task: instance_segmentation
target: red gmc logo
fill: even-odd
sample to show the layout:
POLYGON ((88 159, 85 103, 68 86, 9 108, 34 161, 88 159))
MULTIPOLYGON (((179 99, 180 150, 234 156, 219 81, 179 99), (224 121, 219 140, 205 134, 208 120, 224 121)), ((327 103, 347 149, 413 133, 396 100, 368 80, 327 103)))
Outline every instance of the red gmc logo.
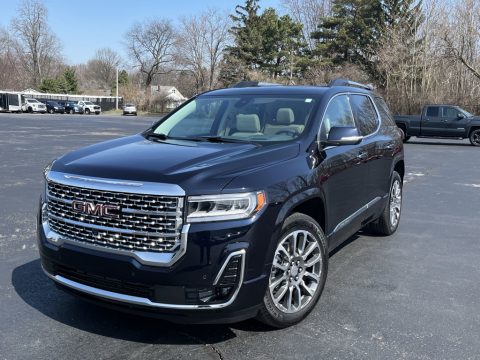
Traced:
POLYGON ((116 205, 96 204, 90 202, 76 201, 72 201, 72 207, 74 211, 91 215, 101 216, 106 217, 110 217, 114 218, 119 217, 118 211, 120 210, 120 206, 116 205))

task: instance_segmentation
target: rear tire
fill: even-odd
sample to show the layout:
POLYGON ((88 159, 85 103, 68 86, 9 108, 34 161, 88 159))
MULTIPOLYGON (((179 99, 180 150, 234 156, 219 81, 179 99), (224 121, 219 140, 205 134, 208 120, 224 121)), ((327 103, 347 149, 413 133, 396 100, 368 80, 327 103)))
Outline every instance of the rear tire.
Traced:
POLYGON ((480 146, 480 129, 476 129, 472 131, 469 137, 469 139, 472 145, 475 146, 480 146))
POLYGON ((328 268, 328 258, 326 238, 320 226, 313 218, 301 213, 294 213, 285 220, 275 252, 268 284, 261 308, 256 319, 274 328, 284 328, 295 324, 301 321, 312 311, 319 299, 326 281, 328 268))
POLYGON ((388 202, 380 217, 375 221, 371 223, 367 226, 367 231, 376 235, 387 236, 393 234, 397 229, 400 221, 402 204, 403 186, 402 180, 399 174, 394 170, 392 177, 389 194, 388 202))

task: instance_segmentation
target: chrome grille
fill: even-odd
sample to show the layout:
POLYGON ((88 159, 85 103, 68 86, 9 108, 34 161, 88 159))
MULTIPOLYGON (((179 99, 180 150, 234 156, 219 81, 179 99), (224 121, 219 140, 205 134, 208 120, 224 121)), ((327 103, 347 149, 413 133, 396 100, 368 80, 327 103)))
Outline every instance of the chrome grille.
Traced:
POLYGON ((183 198, 177 197, 124 193, 84 188, 61 184, 50 180, 47 187, 48 191, 47 209, 49 224, 53 231, 66 238, 76 241, 104 247, 134 251, 163 252, 174 252, 180 244, 180 240, 182 224, 183 198), (111 217, 74 211, 72 205, 73 201, 90 202, 96 204, 117 205, 121 208, 117 217, 111 217))

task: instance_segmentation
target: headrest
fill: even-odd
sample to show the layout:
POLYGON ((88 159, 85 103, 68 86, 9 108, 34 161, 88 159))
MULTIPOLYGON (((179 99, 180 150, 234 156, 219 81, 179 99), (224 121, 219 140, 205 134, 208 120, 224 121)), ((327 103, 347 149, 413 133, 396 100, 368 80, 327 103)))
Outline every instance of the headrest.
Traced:
POLYGON ((256 133, 260 131, 260 122, 259 118, 257 114, 238 114, 236 117, 236 128, 238 132, 247 132, 256 133))
POLYGON ((295 119, 294 113, 292 109, 288 108, 279 108, 277 112, 277 114, 276 118, 277 124, 284 125, 289 125, 293 123, 294 123, 295 119))

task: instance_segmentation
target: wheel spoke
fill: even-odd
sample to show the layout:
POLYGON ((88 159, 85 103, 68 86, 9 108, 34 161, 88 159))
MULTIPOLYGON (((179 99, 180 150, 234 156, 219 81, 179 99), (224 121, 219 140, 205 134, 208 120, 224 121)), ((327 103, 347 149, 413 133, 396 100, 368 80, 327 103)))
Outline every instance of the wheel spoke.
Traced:
POLYGON ((305 268, 309 268, 316 264, 317 263, 321 261, 321 255, 319 254, 317 254, 311 258, 310 259, 310 260, 305 262, 305 268))
POLYGON ((272 296, 275 303, 277 303, 277 304, 282 300, 286 293, 289 287, 288 288, 288 284, 284 284, 286 285, 282 286, 274 296, 272 296))
POLYGON ((286 274, 283 274, 283 275, 272 282, 271 283, 269 286, 272 290, 276 288, 282 281, 286 281, 287 277, 286 274))
POLYGON ((292 242, 289 244, 291 244, 290 251, 291 256, 296 256, 297 244, 297 234, 298 234, 297 232, 293 234, 292 238, 292 242))
POLYGON ((308 277, 312 279, 313 279, 318 282, 320 278, 319 275, 317 275, 311 272, 305 272, 304 275, 304 277, 308 277))
POLYGON ((318 244, 315 242, 311 242, 313 243, 310 243, 302 255, 303 258, 306 262, 307 257, 311 254, 314 249, 318 247, 318 244))
POLYGON ((279 263, 277 258, 275 258, 273 264, 274 267, 281 270, 285 272, 286 270, 287 272, 288 266, 289 265, 283 265, 279 263))
POLYGON ((288 289, 287 308, 290 313, 292 311, 292 307, 293 291, 293 287, 289 287, 288 289))

